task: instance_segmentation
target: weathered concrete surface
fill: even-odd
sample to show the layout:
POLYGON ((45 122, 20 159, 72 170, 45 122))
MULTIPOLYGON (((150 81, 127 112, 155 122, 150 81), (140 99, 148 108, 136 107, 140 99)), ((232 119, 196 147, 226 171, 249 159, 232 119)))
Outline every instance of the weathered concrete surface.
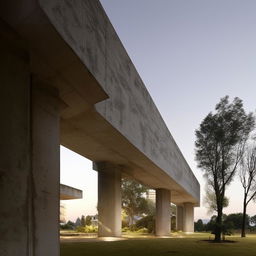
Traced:
POLYGON ((60 184, 60 200, 66 200, 77 199, 81 199, 83 196, 83 191, 79 189, 74 188, 66 185, 60 184))
MULTIPOLYGON (((135 159, 134 163, 141 169, 143 169, 147 172, 162 172, 162 180, 167 176, 172 182, 160 185, 152 180, 145 180, 144 175, 137 172, 136 178, 156 188, 161 187, 166 188, 175 187, 174 190, 180 192, 184 190, 191 195, 190 201, 194 198, 194 203, 199 203, 199 185, 171 135, 135 68, 107 17, 98 1, 83 1, 39 0, 40 4, 43 9, 56 29, 93 75, 110 98, 97 104, 96 109, 116 130, 148 159, 151 161, 151 166, 145 166, 145 159, 135 159)), ((173 200, 178 201, 178 196, 173 193, 173 200)))
POLYGON ((32 72, 46 79, 54 86, 58 88, 63 105, 63 110, 61 114, 61 144, 94 161, 107 161, 125 166, 124 172, 153 188, 163 188, 172 190, 172 199, 174 203, 191 202, 198 205, 199 201, 200 187, 167 128, 129 57, 122 45, 98 0, 73 0, 69 1, 55 0, 25 0, 21 1, 0 1, 0 17, 25 39, 30 52, 30 68, 32 72))
POLYGON ((194 208, 193 204, 189 203, 184 203, 183 214, 183 228, 182 230, 187 233, 193 233, 194 231, 194 208))
POLYGON ((183 210, 183 205, 177 205, 176 208, 176 225, 177 231, 183 231, 183 213, 184 215, 183 210))
MULTIPOLYGON (((9 256, 27 255, 31 248, 31 243, 30 241, 32 220, 29 219, 30 208, 27 203, 31 202, 30 197, 31 192, 30 187, 31 164, 30 159, 30 131, 29 115, 28 111, 29 107, 29 84, 30 78, 28 60, 29 60, 27 52, 18 44, 18 46, 9 41, 4 38, 2 33, 0 33, 0 85, 1 89, 0 98, 0 116, 1 120, 0 131, 1 136, 0 151, 0 206, 0 255, 9 256)), ((11 34, 10 37, 14 36, 16 43, 20 39, 11 34)))
POLYGON ((59 109, 55 96, 47 85, 45 90, 41 83, 32 79, 29 69, 29 53, 24 47, 24 42, 0 22, 0 82, 1 86, 0 101, 1 106, 0 111, 1 122, 0 131, 1 136, 0 151, 0 191, 1 197, 0 218, 1 222, 0 229, 0 255, 6 256, 35 255, 59 255, 59 229, 58 225, 59 213, 59 109))
POLYGON ((170 223, 171 215, 171 206, 170 208, 171 202, 170 191, 166 189, 156 189, 156 219, 155 223, 156 227, 155 228, 157 237, 158 236, 168 236, 170 235, 171 227, 171 221, 170 223))
MULTIPOLYGON (((41 77, 59 92, 59 107, 61 104, 60 123, 60 143, 95 162, 108 162, 122 167, 122 171, 152 188, 172 190, 172 202, 177 203, 189 202, 199 206, 200 187, 167 128, 99 2, 95 0, 22 0, 12 0, 8 1, 0 1, 0 19, 5 22, 0 22, 1 66, 1 108, 2 119, 7 121, 1 128, 1 152, 0 169, 3 194, 13 193, 3 203, 7 206, 0 210, 1 221, 13 208, 17 219, 10 225, 21 227, 16 233, 23 236, 18 241, 16 235, 7 232, 2 241, 12 240, 21 256, 34 248, 33 220, 45 214, 42 208, 33 216, 31 209, 33 202, 30 196, 28 209, 27 195, 31 195, 30 177, 32 161, 31 156, 32 135, 27 133, 31 131, 30 88, 30 77, 41 77), (21 49, 18 37, 21 38, 26 50, 21 49), (25 220, 29 221, 26 228, 19 224, 25 220), (10 202, 9 198, 15 198, 15 206, 10 202), (8 36, 2 36, 8 29, 8 36), (16 179, 12 178, 14 173, 17 173, 16 179), (30 188, 25 193, 24 188, 30 188)), ((52 157, 46 152, 43 161, 38 154, 38 162, 34 162, 37 169, 45 171, 35 175, 40 185, 36 190, 39 196, 38 200, 45 203, 47 193, 56 195, 55 186, 58 174, 54 172, 54 179, 48 183, 54 187, 54 191, 42 183, 48 179, 50 174, 44 159, 52 157)), ((42 125, 53 138, 53 142, 49 146, 49 152, 55 152, 58 124, 52 130, 45 127, 47 122, 54 123, 52 110, 47 109, 51 99, 48 103, 40 107, 47 108, 46 112, 38 109, 45 119, 42 125)), ((48 218, 54 218, 58 204, 55 195, 49 202, 53 210, 48 218)), ((43 153, 47 147, 40 137, 35 136, 38 145, 43 146, 43 153)), ((58 169, 56 159, 49 162, 49 168, 58 169)), ((56 225, 51 235, 55 242, 56 225)), ((35 127, 41 135, 41 127, 35 127)), ((44 227, 39 225, 39 230, 44 231, 44 227)), ((8 215, 9 221, 15 216, 8 215)))
POLYGON ((57 99, 58 95, 55 88, 50 87, 40 81, 34 80, 32 77, 31 104, 31 131, 32 135, 31 139, 32 145, 31 164, 32 162, 31 184, 32 214, 29 218, 33 221, 32 225, 34 240, 33 248, 35 256, 43 256, 47 255, 51 256, 59 254, 59 204, 60 196, 59 192, 60 172, 60 161, 59 116, 59 104, 57 99))
POLYGON ((111 236, 112 237, 117 237, 121 236, 121 168, 122 167, 102 162, 97 162, 99 163, 94 162, 93 166, 94 170, 98 171, 98 226, 99 230, 98 231, 98 236, 103 237, 111 236))

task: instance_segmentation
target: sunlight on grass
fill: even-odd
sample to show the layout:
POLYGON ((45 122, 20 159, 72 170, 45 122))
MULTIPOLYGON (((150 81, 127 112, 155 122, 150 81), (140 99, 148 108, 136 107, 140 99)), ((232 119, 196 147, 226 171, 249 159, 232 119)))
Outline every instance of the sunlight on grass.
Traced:
POLYGON ((245 238, 241 238, 237 234, 226 239, 235 241, 235 243, 225 243, 217 244, 204 241, 209 239, 209 237, 214 238, 210 234, 200 233, 196 233, 189 235, 179 233, 175 233, 169 238, 162 239, 151 236, 147 236, 143 235, 139 236, 135 236, 129 235, 126 240, 121 240, 119 241, 115 240, 111 242, 97 241, 93 240, 89 242, 63 243, 61 245, 61 256, 84 256, 88 255, 93 256, 99 255, 110 256, 129 256, 127 255, 138 256, 146 255, 155 256, 165 255, 172 254, 170 255, 199 256, 216 256, 233 255, 256 256, 256 235, 249 235, 245 238))

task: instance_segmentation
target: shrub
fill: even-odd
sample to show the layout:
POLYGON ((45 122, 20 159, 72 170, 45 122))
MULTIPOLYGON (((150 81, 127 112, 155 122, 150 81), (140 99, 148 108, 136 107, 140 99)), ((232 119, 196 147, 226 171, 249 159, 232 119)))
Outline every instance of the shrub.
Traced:
POLYGON ((155 220, 154 216, 150 215, 149 215, 147 216, 146 216, 137 221, 136 226, 138 229, 145 228, 147 229, 149 233, 153 233, 155 230, 155 220))
POLYGON ((91 226, 84 226, 84 227, 82 226, 78 226, 76 229, 77 232, 86 233, 94 233, 98 232, 98 227, 90 225, 91 226))
POLYGON ((125 226, 127 227, 123 227, 122 230, 122 232, 129 232, 129 230, 130 232, 129 227, 125 226))
POLYGON ((148 233, 148 229, 146 228, 141 228, 137 230, 136 233, 142 233, 140 234, 144 233, 148 233))

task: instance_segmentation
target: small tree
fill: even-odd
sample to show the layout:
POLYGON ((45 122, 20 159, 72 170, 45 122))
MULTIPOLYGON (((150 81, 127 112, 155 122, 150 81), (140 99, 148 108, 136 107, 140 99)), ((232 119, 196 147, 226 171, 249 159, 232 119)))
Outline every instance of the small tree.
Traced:
POLYGON ((129 218, 129 225, 133 225, 134 223, 134 217, 137 215, 143 215, 141 214, 146 213, 149 211, 147 199, 146 199, 145 195, 148 191, 147 187, 133 180, 129 179, 124 179, 123 178, 121 187, 122 189, 122 207, 125 212, 129 218))
POLYGON ((90 226, 92 223, 92 217, 88 215, 87 215, 85 219, 85 224, 86 226, 90 226))
POLYGON ((243 206, 243 219, 241 229, 241 237, 245 237, 246 235, 246 215, 247 207, 250 202, 256 195, 256 147, 254 146, 250 146, 246 147, 244 155, 241 162, 240 163, 240 170, 239 174, 244 193, 243 206))
POLYGON ((195 231, 200 232, 205 231, 205 225, 204 225, 202 220, 200 219, 198 219, 198 221, 194 223, 194 225, 195 231))
POLYGON ((235 98, 230 104, 228 96, 227 96, 222 98, 215 108, 215 113, 210 112, 202 122, 199 129, 196 132, 196 140, 195 144, 196 148, 196 158, 199 167, 204 171, 204 175, 212 191, 214 191, 216 199, 217 214, 215 232, 215 241, 220 243, 223 224, 223 204, 224 204, 226 188, 231 182, 235 174, 238 164, 242 157, 244 146, 249 134, 254 126, 254 120, 252 113, 246 114, 244 110, 242 102, 239 98, 235 98))

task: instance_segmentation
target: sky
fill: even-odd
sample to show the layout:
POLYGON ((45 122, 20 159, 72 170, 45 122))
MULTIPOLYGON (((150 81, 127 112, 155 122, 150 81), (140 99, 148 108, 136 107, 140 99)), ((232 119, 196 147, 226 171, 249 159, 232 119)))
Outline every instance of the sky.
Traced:
MULTIPOLYGON (((243 100, 246 111, 256 111, 256 22, 256 0, 128 0, 100 0, 103 6, 123 44, 174 138, 201 185, 201 207, 195 208, 195 219, 201 218, 205 219, 210 218, 203 203, 205 184, 202 171, 198 169, 194 158, 195 152, 194 142, 196 130, 205 116, 212 111, 220 98, 228 95, 233 99, 236 95, 243 100)), ((74 220, 78 216, 96 213, 97 197, 97 173, 92 170, 90 161, 61 146, 61 182, 84 190, 84 199, 65 202, 67 218, 74 220)), ((228 189, 227 194, 230 201, 229 207, 224 210, 225 213, 242 212, 242 189, 237 176, 228 189)), ((256 204, 252 203, 248 208, 248 212, 251 216, 256 214, 256 204)))

